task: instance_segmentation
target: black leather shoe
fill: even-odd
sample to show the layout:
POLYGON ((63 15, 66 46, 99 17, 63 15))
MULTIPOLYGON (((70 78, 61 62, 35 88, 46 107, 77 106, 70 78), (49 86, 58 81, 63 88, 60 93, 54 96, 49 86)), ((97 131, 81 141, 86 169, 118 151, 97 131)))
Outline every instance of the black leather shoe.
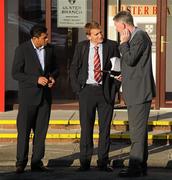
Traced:
POLYGON ((98 166, 98 168, 100 171, 113 172, 113 168, 107 165, 103 165, 105 166, 98 166))
POLYGON ((89 171, 90 170, 90 166, 81 166, 76 170, 79 172, 89 171))
POLYGON ((125 168, 121 170, 118 175, 120 177, 137 177, 144 176, 147 174, 147 170, 146 173, 141 170, 143 169, 139 169, 135 168, 137 169, 131 168, 125 168))
POLYGON ((48 172, 52 170, 50 169, 49 168, 42 165, 43 166, 31 166, 31 171, 36 172, 48 172))
POLYGON ((142 168, 142 172, 143 176, 146 176, 147 174, 147 166, 143 167, 142 168))
POLYGON ((23 173, 25 168, 23 167, 25 166, 19 165, 21 166, 17 166, 16 169, 16 173, 23 173))

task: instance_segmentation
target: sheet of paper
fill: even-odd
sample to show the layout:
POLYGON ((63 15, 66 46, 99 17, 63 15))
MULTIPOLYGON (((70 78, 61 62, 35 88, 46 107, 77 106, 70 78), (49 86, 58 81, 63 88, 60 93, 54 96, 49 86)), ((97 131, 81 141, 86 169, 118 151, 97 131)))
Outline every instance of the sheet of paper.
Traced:
POLYGON ((120 58, 116 57, 114 57, 110 59, 112 66, 111 71, 115 71, 120 72, 121 70, 120 62, 120 58))

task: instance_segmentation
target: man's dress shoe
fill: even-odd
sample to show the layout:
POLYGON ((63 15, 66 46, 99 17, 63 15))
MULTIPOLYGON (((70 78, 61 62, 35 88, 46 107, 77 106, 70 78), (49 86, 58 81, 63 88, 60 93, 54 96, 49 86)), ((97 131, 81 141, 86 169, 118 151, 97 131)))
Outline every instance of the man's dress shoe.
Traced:
POLYGON ((125 168, 121 170, 118 175, 120 176, 118 177, 135 177, 146 176, 147 174, 147 170, 143 170, 139 168, 125 168))
POLYGON ((100 171, 113 172, 113 168, 107 165, 102 165, 104 166, 98 166, 98 168, 100 171))
POLYGON ((79 172, 89 171, 90 170, 90 166, 81 166, 76 170, 79 172))
POLYGON ((47 172, 52 171, 50 169, 42 165, 43 166, 31 166, 31 171, 36 172, 47 172))
POLYGON ((16 173, 23 173, 24 171, 24 166, 17 166, 16 169, 16 173))

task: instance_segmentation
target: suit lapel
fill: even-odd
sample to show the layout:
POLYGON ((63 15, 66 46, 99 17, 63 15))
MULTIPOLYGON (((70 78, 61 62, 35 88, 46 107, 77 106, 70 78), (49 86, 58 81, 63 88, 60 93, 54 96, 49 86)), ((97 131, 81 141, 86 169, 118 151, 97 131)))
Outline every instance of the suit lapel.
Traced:
POLYGON ((108 48, 105 42, 103 42, 102 44, 103 52, 102 50, 103 54, 102 56, 103 58, 103 70, 105 66, 107 61, 108 53, 108 48))
POLYGON ((88 67, 89 55, 89 51, 90 43, 88 40, 87 43, 83 45, 82 50, 83 61, 82 59, 83 63, 82 61, 85 70, 88 72, 88 67))
POLYGON ((34 58, 33 59, 38 67, 39 67, 40 71, 43 72, 40 62, 37 55, 36 51, 33 46, 31 40, 29 43, 29 48, 31 52, 30 54, 32 57, 30 58, 34 58))

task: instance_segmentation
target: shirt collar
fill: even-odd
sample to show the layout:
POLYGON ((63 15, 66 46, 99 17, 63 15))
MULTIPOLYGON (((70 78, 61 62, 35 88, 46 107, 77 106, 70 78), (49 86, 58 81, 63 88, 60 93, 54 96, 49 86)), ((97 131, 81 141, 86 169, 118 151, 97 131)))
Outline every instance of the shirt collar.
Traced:
MULTIPOLYGON (((94 48, 95 46, 94 44, 90 42, 90 48, 94 48)), ((103 44, 98 44, 97 47, 99 47, 99 49, 102 45, 103 44)))

